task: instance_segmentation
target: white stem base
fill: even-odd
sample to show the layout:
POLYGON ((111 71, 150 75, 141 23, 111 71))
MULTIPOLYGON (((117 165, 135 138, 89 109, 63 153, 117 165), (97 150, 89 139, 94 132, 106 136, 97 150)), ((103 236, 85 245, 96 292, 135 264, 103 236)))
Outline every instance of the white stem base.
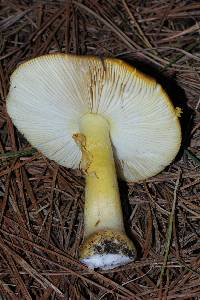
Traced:
POLYGON ((107 269, 112 269, 114 268, 135 260, 136 254, 136 250, 131 240, 127 237, 125 233, 118 232, 110 230, 105 231, 101 231, 94 234, 84 241, 80 251, 80 258, 82 262, 86 264, 91 269, 98 268, 106 270, 107 269))
POLYGON ((96 254, 83 259, 81 259, 81 262, 87 265, 90 269, 94 269, 99 268, 103 270, 107 270, 112 269, 131 262, 134 260, 127 256, 118 254, 105 254, 99 255, 101 254, 96 254))

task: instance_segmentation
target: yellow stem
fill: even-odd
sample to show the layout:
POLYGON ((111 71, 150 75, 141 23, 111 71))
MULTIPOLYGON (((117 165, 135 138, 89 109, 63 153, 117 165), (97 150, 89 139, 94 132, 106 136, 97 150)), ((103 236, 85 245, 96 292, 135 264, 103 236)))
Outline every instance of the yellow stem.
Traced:
POLYGON ((109 132, 109 123, 102 116, 95 114, 86 114, 81 118, 80 127, 81 134, 79 136, 79 143, 81 144, 82 152, 82 168, 86 175, 85 204, 84 216, 85 222, 85 238, 98 231, 103 230, 109 230, 109 229, 121 232, 124 232, 123 218, 119 193, 116 172, 109 132))

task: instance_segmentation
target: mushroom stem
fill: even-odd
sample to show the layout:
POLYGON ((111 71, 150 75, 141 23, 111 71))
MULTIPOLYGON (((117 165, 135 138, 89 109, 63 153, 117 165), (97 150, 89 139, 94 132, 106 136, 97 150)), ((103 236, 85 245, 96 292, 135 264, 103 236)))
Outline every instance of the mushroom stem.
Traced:
POLYGON ((85 225, 84 242, 80 250, 80 260, 91 268, 111 269, 129 262, 135 259, 136 253, 135 247, 126 235, 124 229, 123 219, 120 199, 115 166, 110 138, 110 129, 109 124, 106 119, 99 115, 90 113, 85 115, 81 118, 80 125, 81 134, 74 135, 75 140, 81 145, 82 155, 81 168, 85 172, 86 178, 85 203, 84 217, 85 225))
POLYGON ((109 132, 110 129, 108 121, 100 115, 91 113, 83 116, 80 123, 80 129, 85 138, 85 145, 82 144, 82 150, 83 154, 82 159, 82 168, 86 175, 85 206, 84 214, 85 224, 85 238, 86 238, 95 232, 102 230, 106 230, 110 229, 119 232, 124 232, 123 218, 119 193, 116 172, 109 132))

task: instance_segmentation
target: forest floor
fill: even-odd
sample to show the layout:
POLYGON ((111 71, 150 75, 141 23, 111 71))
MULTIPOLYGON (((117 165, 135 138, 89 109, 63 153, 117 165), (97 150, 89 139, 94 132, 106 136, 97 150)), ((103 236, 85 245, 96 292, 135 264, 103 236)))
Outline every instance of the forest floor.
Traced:
POLYGON ((200 1, 183 0, 94 0, 60 1, 0 0, 0 200, 0 299, 80 299, 135 299, 139 300, 184 299, 200 299, 200 65, 200 1), (38 152, 16 130, 6 112, 6 99, 9 88, 9 77, 19 63, 43 54, 56 52, 91 55, 120 58, 157 79, 163 86, 173 101, 174 105, 182 108, 181 124, 183 137, 180 151, 174 162, 159 174, 141 183, 120 183, 120 191, 127 199, 128 203, 124 210, 127 232, 137 241, 138 255, 137 260, 125 266, 108 271, 90 270, 78 261, 78 252, 83 236, 84 179, 80 172, 61 167, 38 152))

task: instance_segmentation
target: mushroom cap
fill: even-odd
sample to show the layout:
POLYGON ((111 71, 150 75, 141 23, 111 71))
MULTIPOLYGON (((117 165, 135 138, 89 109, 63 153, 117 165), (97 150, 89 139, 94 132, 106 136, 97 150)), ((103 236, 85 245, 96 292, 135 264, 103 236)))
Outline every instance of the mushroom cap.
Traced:
POLYGON ((110 135, 119 176, 128 181, 139 181, 157 174, 174 159, 180 147, 181 139, 181 130, 176 112, 169 98, 161 86, 153 79, 145 75, 121 60, 109 58, 103 60, 99 58, 90 56, 80 56, 64 54, 48 54, 28 61, 20 65, 11 76, 10 90, 7 99, 7 110, 14 124, 30 143, 49 158, 68 168, 78 168, 81 160, 81 151, 72 136, 80 131, 79 126, 79 121, 82 116, 87 113, 99 114, 107 119, 110 125, 110 135))

